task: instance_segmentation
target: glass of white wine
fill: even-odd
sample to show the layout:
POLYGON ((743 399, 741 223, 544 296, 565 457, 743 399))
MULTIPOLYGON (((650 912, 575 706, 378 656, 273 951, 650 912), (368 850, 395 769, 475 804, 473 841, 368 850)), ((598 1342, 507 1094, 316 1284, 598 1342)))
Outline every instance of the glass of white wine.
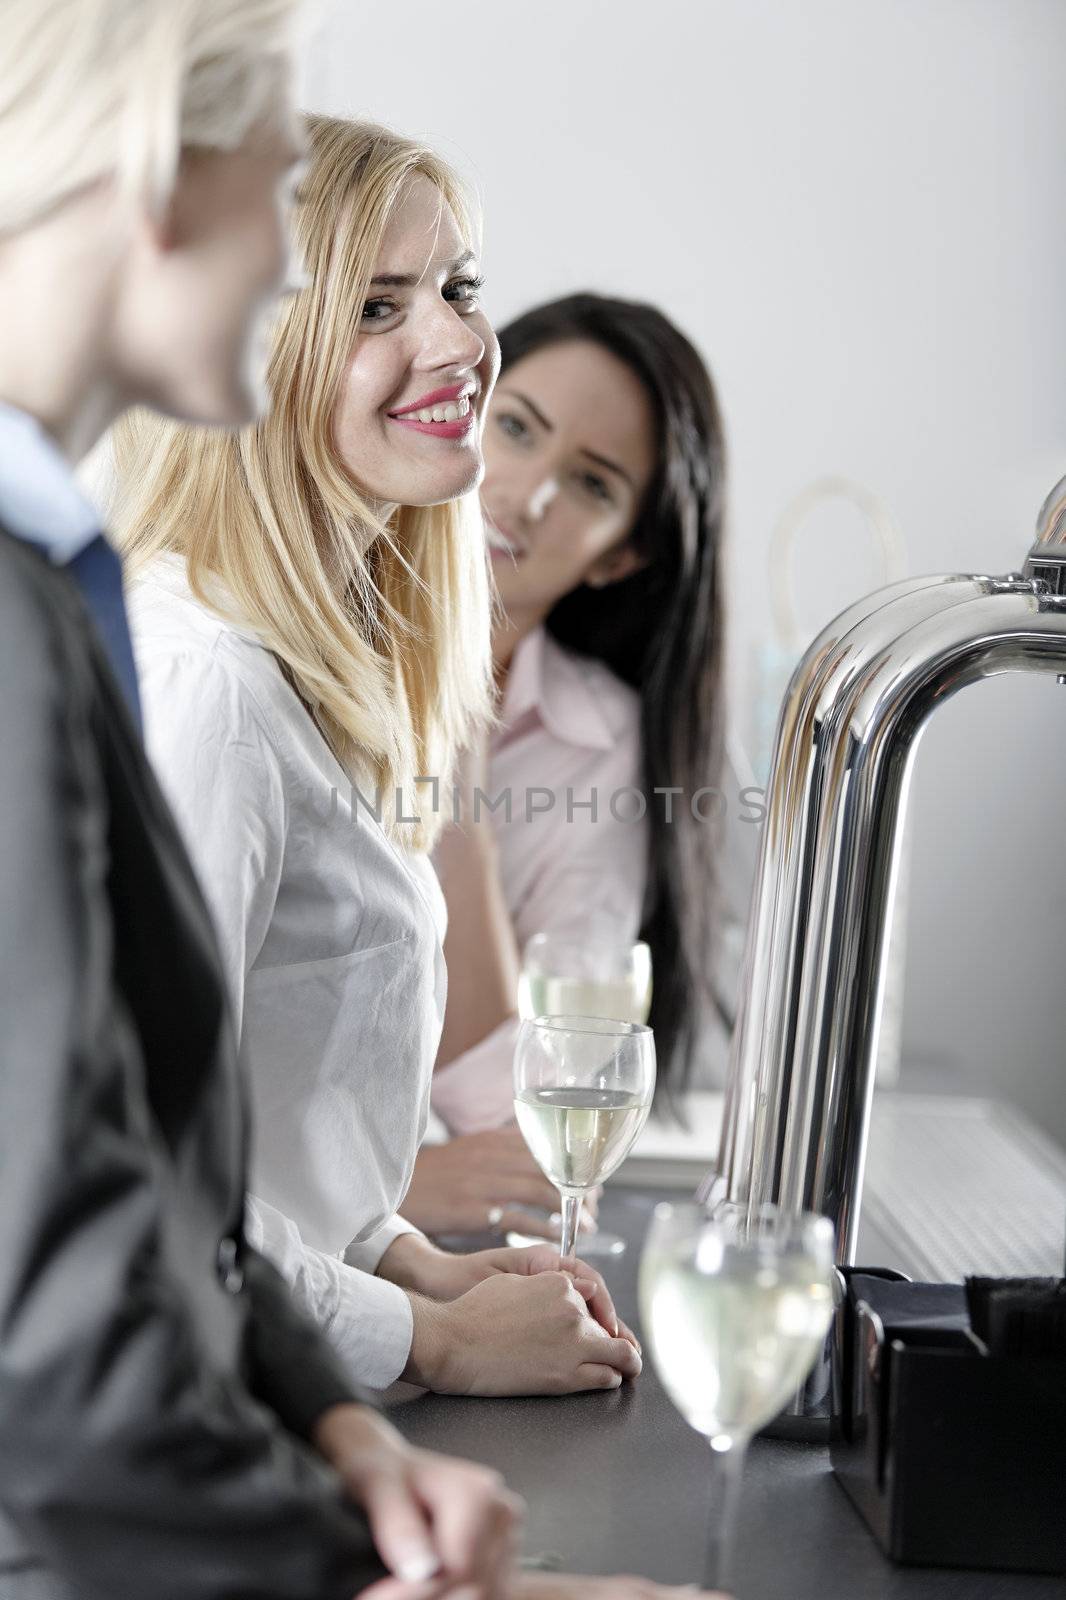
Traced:
POLYGON ((695 1202, 657 1206, 647 1238, 639 1271, 642 1331, 664 1389, 687 1421, 708 1439, 721 1481, 715 1499, 706 1586, 727 1588, 743 1460, 751 1437, 780 1412, 804 1381, 822 1349, 834 1308, 834 1232, 828 1218, 765 1207, 752 1214, 738 1206, 721 1206, 712 1211, 695 1202))
POLYGON ((543 1016, 590 1016, 646 1024, 650 1009, 652 986, 651 954, 647 943, 619 939, 608 929, 596 925, 575 934, 535 933, 524 947, 518 995, 519 1015, 524 1018, 543 1016))
POLYGON ((609 1177, 625 1158, 648 1118, 655 1086, 655 1054, 652 1030, 643 1024, 583 1016, 539 1016, 521 1022, 514 1064, 515 1111, 518 1125, 536 1161, 562 1197, 561 1259, 573 1258, 582 1197, 609 1177))

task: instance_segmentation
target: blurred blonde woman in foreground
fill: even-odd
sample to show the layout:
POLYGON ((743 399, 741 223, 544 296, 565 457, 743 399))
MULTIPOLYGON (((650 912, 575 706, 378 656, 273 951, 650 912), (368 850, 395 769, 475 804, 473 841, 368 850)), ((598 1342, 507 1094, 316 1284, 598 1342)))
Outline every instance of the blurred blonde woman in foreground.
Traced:
POLYGON ((361 1398, 318 1329, 298 1313, 285 1284, 244 1235, 245 1121, 218 949, 186 852, 144 754, 120 565, 72 468, 130 403, 145 401, 172 415, 233 428, 255 417, 263 382, 255 331, 286 283, 288 196, 304 142, 291 108, 297 5, 285 0, 0 0, 0 618, 0 1101, 0 1591, 7 1600, 217 1600, 224 1595, 296 1600, 344 1600, 393 1571, 399 1581, 438 1572, 434 1590, 512 1597, 514 1506, 491 1474, 412 1449, 361 1398))
POLYGON ((593 1268, 562 1275, 552 1247, 449 1255, 397 1216, 422 1134, 444 1009, 443 901, 426 854, 443 819, 433 811, 434 778, 445 788, 454 756, 487 717, 490 681, 489 590, 482 524, 466 496, 482 475, 481 425, 498 366, 497 343, 480 304, 476 228, 460 185, 432 152, 375 126, 314 117, 296 227, 310 279, 279 321, 270 368, 270 414, 238 436, 187 428, 141 413, 115 440, 121 490, 117 523, 133 577, 131 611, 150 751, 185 830, 220 932, 254 1104, 249 1230, 329 1336, 352 1376, 381 1389, 401 1376, 441 1391, 484 1394, 561 1392, 614 1387, 640 1373, 639 1352, 593 1268))

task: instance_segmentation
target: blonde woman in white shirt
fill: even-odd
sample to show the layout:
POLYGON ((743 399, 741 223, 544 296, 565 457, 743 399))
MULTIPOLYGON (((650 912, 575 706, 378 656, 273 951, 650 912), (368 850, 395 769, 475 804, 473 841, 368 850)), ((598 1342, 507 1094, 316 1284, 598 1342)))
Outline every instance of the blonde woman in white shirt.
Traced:
POLYGON ((640 1372, 640 1357, 593 1268, 562 1275, 551 1248, 449 1256, 397 1216, 417 1151, 445 1006, 444 905, 426 854, 437 824, 423 776, 442 777, 487 710, 489 600, 482 528, 460 499, 481 477, 481 425, 499 355, 479 300, 474 227, 458 182, 432 152, 369 124, 309 118, 310 160, 295 221, 310 279, 280 322, 270 368, 271 410, 264 422, 236 437, 180 428, 143 414, 115 443, 120 485, 117 521, 134 576, 131 609, 149 749, 182 822, 221 932, 254 1105, 250 1228, 361 1381, 382 1388, 401 1376, 446 1392, 533 1393, 612 1387, 640 1372))

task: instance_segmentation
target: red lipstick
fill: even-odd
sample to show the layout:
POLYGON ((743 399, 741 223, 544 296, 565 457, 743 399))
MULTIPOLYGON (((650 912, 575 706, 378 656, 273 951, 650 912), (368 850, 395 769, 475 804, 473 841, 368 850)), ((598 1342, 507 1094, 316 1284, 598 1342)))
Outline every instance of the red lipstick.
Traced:
POLYGON ((411 412, 457 401, 465 396, 472 400, 474 391, 468 383, 459 383, 432 391, 410 404, 387 413, 390 417, 397 419, 411 412))

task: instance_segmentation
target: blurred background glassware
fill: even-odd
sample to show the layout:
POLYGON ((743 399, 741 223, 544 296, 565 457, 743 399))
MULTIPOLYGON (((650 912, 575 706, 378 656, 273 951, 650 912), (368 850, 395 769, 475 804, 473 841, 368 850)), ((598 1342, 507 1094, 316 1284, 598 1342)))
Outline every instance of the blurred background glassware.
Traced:
POLYGON ((537 933, 530 938, 524 949, 518 993, 519 1016, 526 1018, 545 1016, 588 1016, 645 1024, 650 1011, 652 986, 651 953, 645 942, 619 939, 597 927, 578 934, 537 933))
POLYGON ((656 1067, 653 1032, 644 1024, 596 1017, 543 1016, 521 1021, 515 1054, 514 1081, 516 1119, 532 1155, 562 1196, 561 1259, 573 1257, 582 1197, 614 1172, 626 1156, 647 1120, 654 1094, 656 1067))
POLYGON ((727 1587, 744 1455, 752 1436, 775 1416, 800 1387, 823 1347, 834 1307, 834 1231, 827 1218, 805 1213, 791 1214, 769 1205, 753 1213, 731 1202, 712 1209, 695 1202, 658 1205, 650 1225, 639 1270, 642 1334, 664 1388, 686 1420, 709 1440, 720 1483, 716 1486, 707 1572, 699 1576, 709 1588, 727 1587))

